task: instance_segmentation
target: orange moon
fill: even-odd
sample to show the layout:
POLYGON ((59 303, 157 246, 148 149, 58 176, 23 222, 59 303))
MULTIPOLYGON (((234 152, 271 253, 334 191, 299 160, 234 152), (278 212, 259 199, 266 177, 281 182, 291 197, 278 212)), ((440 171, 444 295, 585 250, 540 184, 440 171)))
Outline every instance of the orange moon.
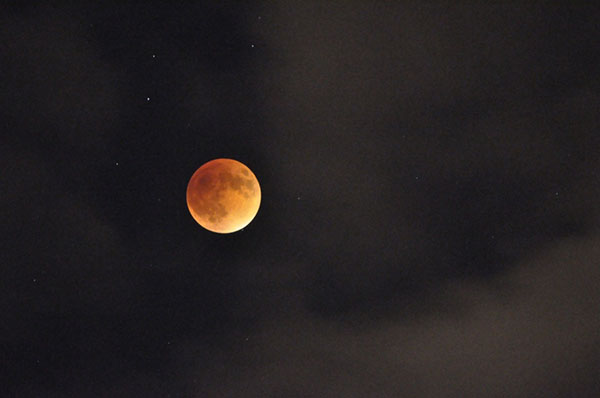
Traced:
POLYGON ((192 216, 198 224, 210 231, 223 234, 235 232, 244 228, 253 220, 257 213, 261 202, 261 190, 257 178, 249 168, 242 163, 232 159, 219 158, 209 161, 200 167, 192 176, 188 184, 186 193, 187 205, 192 216))

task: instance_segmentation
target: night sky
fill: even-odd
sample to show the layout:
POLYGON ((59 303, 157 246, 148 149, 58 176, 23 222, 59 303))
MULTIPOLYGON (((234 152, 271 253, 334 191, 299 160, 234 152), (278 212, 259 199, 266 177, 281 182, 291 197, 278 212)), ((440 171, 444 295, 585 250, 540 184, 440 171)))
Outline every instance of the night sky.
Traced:
POLYGON ((116 2, 110 6, 72 1, 56 6, 4 6, 0 11, 0 314, 0 397, 600 397, 600 7, 587 5, 520 4, 339 1, 257 2, 116 2), (261 184, 262 201, 258 216, 242 231, 224 236, 204 230, 189 215, 185 196, 188 179, 204 162, 221 157, 238 159, 252 169, 261 184))

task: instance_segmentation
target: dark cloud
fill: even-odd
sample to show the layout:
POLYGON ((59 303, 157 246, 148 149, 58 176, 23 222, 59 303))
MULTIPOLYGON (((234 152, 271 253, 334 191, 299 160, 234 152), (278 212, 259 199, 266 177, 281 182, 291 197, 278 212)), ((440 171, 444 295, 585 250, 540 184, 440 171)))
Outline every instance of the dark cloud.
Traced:
MULTIPOLYGON (((301 212, 293 228, 304 231, 308 246, 309 278, 315 282, 316 308, 325 309, 329 300, 333 311, 381 295, 414 293, 410 286, 455 276, 494 275, 539 244, 586 229, 588 220, 555 203, 557 194, 569 195, 578 176, 590 166, 581 155, 598 145, 594 132, 598 121, 589 121, 595 99, 577 110, 565 106, 564 99, 582 96, 581 90, 597 78, 582 74, 583 53, 573 56, 578 45, 566 30, 577 38, 595 33, 587 20, 575 28, 561 16, 566 9, 538 7, 478 6, 440 7, 409 5, 387 6, 356 3, 329 5, 306 3, 296 8, 266 9, 267 22, 256 21, 256 28, 271 46, 273 57, 263 78, 270 94, 267 98, 269 131, 264 140, 273 150, 274 161, 281 170, 280 188, 301 212), (587 125, 572 124, 587 119, 587 125)), ((594 50, 585 53, 586 61, 597 56, 594 50)))
MULTIPOLYGON (((552 248, 543 249, 524 261, 506 276, 506 282, 511 288, 497 291, 469 282, 449 283, 439 289, 439 303, 435 314, 414 319, 406 316, 407 308, 398 304, 387 318, 352 326, 331 320, 316 319, 309 313, 292 312, 273 319, 251 334, 237 336, 225 352, 210 352, 211 366, 198 359, 197 372, 189 386, 191 396, 272 396, 325 397, 342 395, 352 397, 400 395, 417 396, 593 396, 600 391, 594 369, 598 367, 598 295, 596 287, 600 277, 596 265, 598 254, 598 237, 578 240, 566 240, 552 248)), ((182 358, 202 358, 202 348, 186 345, 182 358)))

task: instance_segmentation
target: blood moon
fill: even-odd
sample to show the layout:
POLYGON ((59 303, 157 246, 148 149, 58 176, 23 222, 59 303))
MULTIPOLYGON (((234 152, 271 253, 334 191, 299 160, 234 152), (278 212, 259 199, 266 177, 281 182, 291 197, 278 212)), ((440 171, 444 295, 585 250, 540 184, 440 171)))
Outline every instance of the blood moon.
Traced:
POLYGON ((196 222, 209 231, 225 234, 235 232, 244 228, 253 220, 257 213, 261 202, 261 190, 257 178, 249 168, 242 163, 232 159, 219 158, 209 161, 200 167, 192 176, 188 184, 186 195, 188 209, 196 222))

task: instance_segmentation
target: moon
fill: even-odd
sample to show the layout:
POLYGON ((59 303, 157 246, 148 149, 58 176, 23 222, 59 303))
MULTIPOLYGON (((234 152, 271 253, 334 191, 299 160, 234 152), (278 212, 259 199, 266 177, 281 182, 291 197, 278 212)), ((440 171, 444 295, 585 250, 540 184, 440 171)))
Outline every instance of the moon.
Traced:
POLYGON ((224 234, 235 232, 244 228, 252 221, 258 212, 261 200, 261 190, 257 178, 249 168, 241 162, 232 159, 220 158, 209 161, 196 170, 189 181, 186 193, 187 205, 190 213, 196 222, 206 229, 212 232, 224 234))

